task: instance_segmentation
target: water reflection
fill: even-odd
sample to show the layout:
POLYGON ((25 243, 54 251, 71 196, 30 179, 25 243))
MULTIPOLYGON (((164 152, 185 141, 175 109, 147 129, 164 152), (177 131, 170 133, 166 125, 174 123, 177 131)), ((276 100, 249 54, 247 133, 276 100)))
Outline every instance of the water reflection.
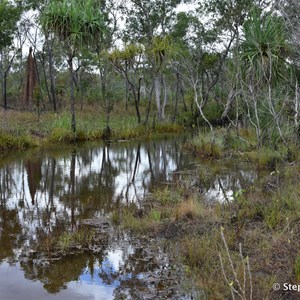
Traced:
POLYGON ((196 189, 208 203, 212 204, 216 202, 223 203, 227 203, 234 200, 235 194, 240 194, 244 191, 252 190, 258 181, 262 178, 267 175, 268 170, 258 170, 251 165, 243 163, 238 164, 234 161, 230 160, 225 160, 221 161, 203 161, 200 163, 194 163, 194 168, 186 172, 179 172, 177 180, 185 182, 187 187, 190 188, 196 189))
MULTIPOLYGON (((168 287, 178 285, 177 278, 163 275, 170 267, 170 258, 167 249, 145 247, 141 243, 119 233, 112 231, 96 254, 84 253, 69 256, 57 261, 44 261, 38 258, 34 259, 23 258, 18 262, 20 255, 55 236, 60 236, 63 231, 75 231, 85 220, 99 218, 110 213, 114 210, 133 203, 138 206, 142 205, 144 195, 160 184, 172 181, 175 172, 188 168, 188 157, 181 152, 181 141, 162 141, 155 142, 131 144, 127 143, 79 148, 75 148, 68 152, 57 155, 43 155, 38 152, 32 157, 26 157, 7 164, 0 170, 0 260, 0 273, 3 269, 15 270, 16 274, 22 270, 30 288, 37 285, 33 281, 38 280, 49 294, 56 294, 63 299, 62 294, 65 289, 77 290, 78 285, 84 286, 85 292, 82 299, 109 299, 115 297, 119 299, 142 299, 147 293, 152 296, 162 292, 171 293, 175 298, 177 291, 168 291, 168 287), (8 267, 7 262, 16 263, 15 268, 8 267), (150 273, 153 278, 149 281, 150 273)), ((11 300, 19 297, 10 295, 11 300)), ((36 293, 31 293, 32 299, 36 293)), ((6 284, 10 285, 9 278, 6 284)), ((48 299, 44 294, 43 298, 48 299)))
POLYGON ((252 186, 258 178, 258 173, 250 168, 216 162, 191 165, 192 158, 181 150, 182 141, 178 139, 165 141, 142 143, 118 143, 80 147, 58 154, 43 154, 39 152, 6 164, 0 170, 0 273, 2 280, 0 294, 7 299, 21 299, 22 290, 26 290, 29 299, 187 299, 181 288, 181 282, 184 278, 182 270, 174 266, 171 250, 159 241, 136 239, 112 227, 104 232, 98 231, 102 243, 96 250, 72 254, 58 259, 45 260, 37 254, 33 257, 23 256, 31 249, 37 249, 39 244, 49 245, 53 237, 60 237, 63 232, 73 232, 85 226, 92 220, 103 220, 115 210, 121 210, 123 206, 135 205, 139 207, 143 205, 144 196, 163 183, 169 183, 188 179, 188 188, 195 188, 209 201, 231 201, 235 192, 252 186), (20 284, 15 284, 15 278, 19 278, 20 284), (191 171, 189 175, 184 174, 187 169, 191 171), (15 293, 11 293, 12 285, 15 293), (10 275, 4 277, 5 272, 10 275))
POLYGON ((216 177, 210 185, 204 192, 205 197, 210 201, 227 202, 234 200, 235 192, 240 192, 244 190, 248 190, 252 188, 254 184, 258 179, 258 173, 253 170, 243 170, 239 169, 231 169, 230 173, 226 172, 222 172, 216 176, 216 177))

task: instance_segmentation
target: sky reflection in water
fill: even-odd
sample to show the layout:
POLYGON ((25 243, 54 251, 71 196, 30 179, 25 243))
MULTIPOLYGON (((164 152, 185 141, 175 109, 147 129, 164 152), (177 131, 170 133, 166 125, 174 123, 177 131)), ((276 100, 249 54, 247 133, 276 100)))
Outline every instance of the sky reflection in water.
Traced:
MULTIPOLYGON (((137 241, 132 241, 128 236, 112 231, 104 248, 99 254, 82 254, 78 256, 65 258, 49 265, 44 265, 38 261, 32 262, 25 260, 18 262, 20 253, 33 248, 39 243, 44 242, 47 237, 76 230, 84 220, 103 217, 109 215, 115 210, 132 204, 142 207, 144 196, 162 184, 180 180, 182 176, 180 171, 194 169, 193 160, 188 154, 182 151, 182 140, 177 138, 175 140, 141 143, 126 143, 76 148, 57 154, 44 154, 37 152, 31 156, 26 154, 13 162, 8 162, 0 168, 0 276, 0 300, 68 299, 77 300, 128 298, 137 297, 134 287, 146 293, 155 293, 157 288, 166 284, 158 281, 145 287, 149 274, 164 274, 173 263, 167 249, 153 245, 141 244, 137 241)), ((254 171, 243 171, 234 167, 233 171, 223 170, 211 178, 192 175, 191 181, 208 200, 224 202, 227 197, 230 201, 234 192, 252 184, 258 176, 254 171)), ((207 171, 210 166, 203 166, 207 171)))

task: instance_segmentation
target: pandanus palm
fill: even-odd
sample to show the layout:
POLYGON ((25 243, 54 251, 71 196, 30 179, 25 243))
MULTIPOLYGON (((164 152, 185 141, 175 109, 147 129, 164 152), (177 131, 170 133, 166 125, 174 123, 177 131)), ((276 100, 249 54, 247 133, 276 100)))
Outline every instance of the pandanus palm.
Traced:
POLYGON ((288 52, 288 45, 285 30, 281 19, 273 15, 262 16, 258 10, 254 10, 249 20, 244 24, 244 41, 242 44, 242 56, 245 61, 248 68, 255 72, 258 80, 267 79, 275 80, 279 76, 281 76, 280 67, 284 62, 288 52))
POLYGON ((250 104, 254 114, 254 119, 249 121, 255 126, 258 141, 261 142, 261 124, 262 116, 260 115, 261 111, 258 107, 262 105, 272 117, 283 140, 284 140, 279 122, 279 116, 281 111, 279 103, 274 103, 275 100, 272 96, 273 87, 285 76, 282 73, 286 68, 289 49, 285 31, 282 20, 278 17, 269 14, 263 16, 259 10, 254 10, 251 15, 249 20, 244 24, 244 40, 241 46, 241 56, 244 63, 243 65, 244 81, 250 89, 251 101, 247 102, 249 112, 250 104), (265 104, 258 101, 258 91, 263 91, 267 86, 267 103, 265 104))
POLYGON ((44 30, 53 34, 58 37, 61 42, 66 53, 70 74, 70 93, 71 115, 71 127, 73 132, 76 132, 75 106, 74 89, 74 82, 73 61, 83 48, 94 46, 103 34, 105 28, 104 25, 104 19, 99 7, 94 0, 64 0, 60 1, 51 1, 45 10, 41 17, 41 20, 44 30))

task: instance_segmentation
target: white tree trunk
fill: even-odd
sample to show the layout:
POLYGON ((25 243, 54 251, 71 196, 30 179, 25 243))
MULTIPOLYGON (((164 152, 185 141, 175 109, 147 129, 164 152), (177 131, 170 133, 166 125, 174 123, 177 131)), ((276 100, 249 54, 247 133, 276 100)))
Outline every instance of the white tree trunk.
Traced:
POLYGON ((161 96, 161 84, 160 77, 158 74, 155 79, 155 97, 157 109, 158 116, 158 120, 160 120, 162 119, 161 108, 161 104, 160 100, 161 96))
POLYGON ((165 75, 164 74, 162 78, 163 80, 163 85, 164 91, 163 89, 164 95, 164 99, 162 107, 162 112, 161 117, 162 115, 162 120, 166 119, 165 118, 165 109, 167 102, 167 83, 165 75))
POLYGON ((296 81, 295 90, 295 100, 294 107, 295 113, 294 118, 296 129, 298 128, 298 124, 299 112, 299 106, 298 89, 298 81, 296 81))

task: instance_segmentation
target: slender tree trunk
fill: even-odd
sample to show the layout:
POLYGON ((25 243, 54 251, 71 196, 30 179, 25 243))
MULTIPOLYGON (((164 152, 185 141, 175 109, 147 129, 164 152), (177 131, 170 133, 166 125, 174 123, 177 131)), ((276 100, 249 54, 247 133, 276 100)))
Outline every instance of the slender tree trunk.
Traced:
MULTIPOLYGON (((38 114, 40 113, 40 104, 44 105, 43 106, 44 111, 46 108, 44 101, 43 92, 41 86, 41 81, 39 72, 37 63, 35 63, 36 75, 37 83, 39 90, 39 97, 35 100, 37 100, 38 114)), ((36 62, 35 55, 34 57, 34 61, 36 62)), ((46 83, 46 85, 48 89, 48 85, 46 83)))
POLYGON ((110 119, 111 105, 110 101, 107 96, 106 91, 106 81, 107 83, 106 76, 106 71, 104 66, 102 71, 100 71, 101 83, 102 97, 105 102, 106 118, 106 134, 109 135, 110 135, 110 130, 109 123, 110 119))
POLYGON ((137 95, 136 102, 136 107, 138 118, 138 123, 141 123, 141 118, 139 108, 141 93, 141 86, 142 78, 139 78, 138 85, 137 95))
MULTIPOLYGON (((214 132, 212 124, 211 124, 204 114, 202 109, 202 105, 201 105, 202 103, 199 103, 198 99, 198 95, 197 88, 196 84, 193 85, 194 95, 194 100, 196 104, 196 106, 197 106, 201 116, 206 123, 207 123, 210 128, 212 135, 212 143, 214 140, 214 132)), ((204 100, 200 101, 202 102, 204 100)))
POLYGON ((19 85, 18 89, 19 93, 21 92, 23 84, 23 75, 24 77, 23 72, 23 47, 21 47, 20 50, 20 55, 19 53, 20 57, 19 70, 19 85))
POLYGON ((7 101, 7 78, 12 65, 13 61, 15 57, 16 53, 13 56, 10 60, 6 69, 4 69, 3 54, 3 52, 1 52, 0 72, 0 78, 2 74, 2 94, 3 102, 5 110, 8 108, 7 101))
POLYGON ((47 35, 45 35, 47 47, 48 57, 49 68, 50 86, 51 97, 53 108, 56 113, 57 109, 57 102, 55 90, 55 83, 54 72, 53 59, 52 46, 50 45, 49 36, 47 35))
POLYGON ((139 123, 141 123, 141 117, 139 109, 140 93, 139 88, 140 90, 140 83, 141 79, 139 79, 139 83, 137 91, 136 91, 134 86, 130 81, 129 83, 131 87, 134 99, 135 106, 138 122, 139 123))
POLYGON ((150 88, 149 95, 148 104, 146 116, 144 124, 146 125, 148 124, 151 108, 153 95, 154 85, 152 85, 151 90, 150 88))
POLYGON ((179 84, 178 79, 177 77, 176 85, 175 100, 175 106, 174 111, 173 122, 175 123, 177 118, 178 110, 178 100, 179 88, 179 84))
POLYGON ((3 92, 3 97, 4 107, 6 111, 7 109, 7 77, 8 73, 6 70, 3 75, 3 89, 2 94, 3 92))
POLYGON ((128 71, 126 67, 126 70, 123 70, 123 73, 132 91, 133 96, 134 100, 138 123, 141 123, 141 117, 139 109, 140 97, 140 90, 142 78, 139 78, 138 83, 138 85, 134 84, 130 73, 128 75, 128 71))
POLYGON ((224 63, 226 60, 232 44, 235 39, 238 32, 238 31, 237 27, 229 42, 219 62, 219 64, 218 69, 216 73, 215 78, 210 81, 209 80, 209 76, 207 76, 207 85, 206 89, 203 94, 203 100, 201 105, 201 109, 202 111, 205 107, 209 99, 209 95, 211 91, 218 82, 221 74, 224 63))
POLYGON ((69 55, 68 62, 69 66, 70 78, 70 102, 71 120, 71 128, 73 133, 76 133, 76 123, 75 108, 75 104, 74 87, 74 83, 73 64, 73 56, 71 55, 69 55))
MULTIPOLYGON (((0 51, 0 77, 2 88, 2 98, 4 102, 4 72, 3 68, 4 70, 3 63, 3 53, 4 52, 0 51)), ((4 104, 5 109, 6 109, 5 105, 5 101, 3 104, 4 104)))
POLYGON ((158 120, 161 121, 162 117, 161 110, 161 105, 160 101, 161 95, 161 84, 160 77, 158 74, 155 78, 155 97, 157 109, 158 120))
POLYGON ((180 92, 184 108, 184 111, 187 112, 188 112, 188 108, 186 102, 185 103, 185 98, 183 97, 185 97, 183 88, 184 87, 180 86, 180 92))
MULTIPOLYGON (((48 84, 46 71, 45 62, 44 54, 42 54, 42 58, 40 59, 42 67, 42 71, 45 84, 46 91, 48 99, 50 104, 52 105, 52 100, 48 84)), ((39 79, 39 83, 40 85, 40 81, 39 79)))
POLYGON ((279 122, 279 118, 280 112, 278 114, 275 110, 274 103, 273 105, 272 99, 272 95, 271 78, 268 82, 268 94, 269 110, 271 113, 275 121, 276 126, 279 133, 280 137, 282 140, 285 146, 288 148, 288 145, 284 137, 284 135, 282 131, 281 126, 279 122))
POLYGON ((164 98, 164 99, 162 107, 162 111, 161 116, 163 121, 165 118, 165 109, 167 102, 167 84, 166 77, 164 74, 162 78, 163 82, 163 86, 164 90, 163 88, 164 94, 163 92, 164 98))
POLYGON ((101 81, 101 85, 102 97, 104 101, 107 101, 106 92, 106 74, 103 72, 100 73, 101 81))
POLYGON ((295 96, 294 109, 295 113, 294 115, 294 119, 296 130, 298 130, 298 126, 299 110, 299 104, 298 87, 298 81, 296 78, 295 91, 295 96))
POLYGON ((228 115, 231 109, 234 99, 238 96, 240 92, 238 91, 234 88, 232 88, 229 93, 227 98, 227 102, 224 110, 221 117, 221 121, 224 121, 225 119, 228 115))
POLYGON ((129 89, 127 80, 125 80, 125 92, 126 90, 125 99, 125 106, 127 112, 128 109, 129 95, 129 89))
POLYGON ((256 132, 257 139, 258 143, 259 148, 261 144, 261 137, 260 122, 258 113, 257 98, 254 91, 254 88, 251 82, 250 87, 250 91, 252 99, 254 111, 255 116, 256 124, 254 123, 256 131, 256 132))

